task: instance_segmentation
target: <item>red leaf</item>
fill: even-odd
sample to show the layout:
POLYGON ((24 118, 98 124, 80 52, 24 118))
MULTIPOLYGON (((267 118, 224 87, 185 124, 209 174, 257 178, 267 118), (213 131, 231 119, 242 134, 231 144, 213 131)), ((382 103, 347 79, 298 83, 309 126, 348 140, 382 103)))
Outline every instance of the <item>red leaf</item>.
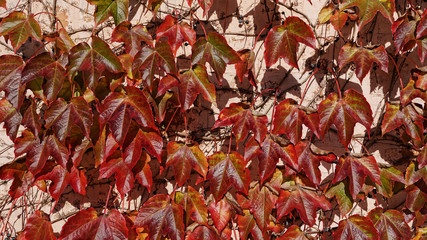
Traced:
POLYGON ((186 41, 192 46, 196 41, 196 33, 187 23, 182 21, 178 23, 178 19, 170 15, 167 15, 162 24, 158 28, 156 36, 157 40, 163 38, 167 38, 170 45, 175 56, 179 47, 186 41))
POLYGON ((415 82, 415 87, 422 90, 423 92, 427 91, 427 72, 419 69, 414 69, 411 71, 412 77, 412 78, 415 82))
POLYGON ((297 144, 301 140, 303 124, 307 126, 310 130, 318 136, 319 117, 317 113, 308 114, 303 110, 298 107, 300 107, 295 100, 291 99, 285 99, 277 105, 275 109, 273 121, 273 134, 286 134, 289 138, 293 144, 297 144))
MULTIPOLYGON (((203 10, 203 16, 205 16, 209 11, 214 1, 215 0, 198 0, 198 2, 200 6, 203 10)), ((190 6, 192 5, 190 4, 189 4, 190 6)))
POLYGON ((373 121, 372 115, 372 111, 369 104, 363 95, 351 89, 344 92, 344 96, 342 99, 338 99, 338 95, 336 93, 332 93, 324 100, 319 105, 320 133, 323 137, 332 124, 334 124, 338 131, 338 136, 340 141, 346 148, 351 140, 353 134, 355 123, 358 122, 365 126, 365 128, 370 132, 370 127, 373 121))
POLYGON ((89 3, 96 6, 96 8, 94 14, 96 25, 98 25, 107 20, 109 16, 112 16, 116 25, 126 20, 128 17, 129 0, 88 0, 88 4, 89 3))
POLYGON ((331 186, 325 194, 326 197, 331 198, 335 197, 339 205, 341 216, 346 216, 351 210, 353 206, 353 199, 351 195, 348 187, 348 183, 346 181, 342 181, 337 184, 331 186))
POLYGON ((135 180, 134 176, 132 172, 132 167, 127 164, 122 158, 115 158, 105 162, 103 162, 99 170, 99 179, 108 178, 115 173, 116 185, 118 190, 122 197, 130 191, 133 187, 135 180))
POLYGON ((3 18, 0 24, 0 36, 8 35, 13 47, 16 52, 24 42, 30 37, 38 41, 41 41, 41 30, 39 25, 35 19, 33 14, 27 15, 22 12, 15 11, 10 13, 7 17, 3 18))
POLYGON ((304 232, 302 232, 298 226, 294 225, 291 225, 286 231, 278 240, 285 240, 289 239, 300 240, 307 240, 309 239, 305 236, 304 232))
POLYGON ((237 222, 239 227, 240 239, 247 240, 250 233, 254 239, 268 239, 269 237, 266 231, 259 228, 256 222, 254 217, 249 211, 245 210, 245 214, 244 216, 238 215, 237 218, 237 222))
POLYGON ((175 64, 175 59, 170 45, 165 41, 157 41, 155 48, 147 46, 145 47, 137 53, 134 59, 132 70, 135 76, 138 71, 141 71, 141 77, 149 87, 151 90, 153 79, 154 81, 154 75, 159 73, 159 67, 165 72, 171 74, 176 75, 177 70, 175 64))
POLYGON ((94 208, 88 208, 90 209, 81 210, 75 215, 68 219, 68 220, 62 228, 59 240, 89 240, 102 239, 127 240, 128 234, 128 230, 126 226, 126 220, 118 211, 114 209, 110 210, 106 215, 99 216, 94 208))
POLYGON ((25 228, 25 237, 26 239, 37 240, 56 240, 57 238, 55 237, 49 217, 47 214, 39 210, 37 210, 37 211, 30 215, 28 218, 25 228))
POLYGON ((4 165, 0 167, 0 179, 5 180, 13 179, 13 181, 8 192, 12 199, 16 199, 24 195, 34 183, 34 175, 30 171, 29 172, 25 163, 25 158, 19 158, 10 163, 4 165))
POLYGON ((358 79, 362 82, 365 77, 371 68, 371 67, 375 61, 378 64, 381 70, 388 73, 388 56, 385 50, 384 46, 372 47, 361 47, 351 43, 347 43, 347 44, 343 46, 339 54, 338 60, 340 68, 350 63, 354 63, 356 68, 356 75, 358 79))
POLYGON ((16 108, 20 107, 24 98, 23 97, 23 88, 25 88, 25 85, 21 85, 21 74, 23 67, 23 60, 19 56, 13 55, 2 55, 0 58, 0 91, 6 91, 6 99, 16 108))
POLYGON ((371 21, 378 12, 379 12, 392 23, 393 21, 393 14, 395 10, 395 6, 394 1, 390 0, 372 0, 368 2, 361 0, 345 0, 340 7, 340 11, 351 8, 355 6, 359 8, 359 19, 360 29, 366 24, 371 21))
POLYGON ((144 152, 134 168, 133 167, 133 172, 135 176, 135 177, 139 182, 142 185, 146 187, 149 192, 151 192, 151 187, 153 183, 153 179, 151 171, 150 165, 148 164, 151 160, 150 156, 146 153, 144 152))
POLYGON ((419 164, 419 168, 422 168, 427 165, 427 143, 423 148, 418 157, 417 160, 419 164))
POLYGON ((2 127, 6 128, 6 132, 10 139, 14 141, 16 137, 18 130, 19 126, 21 123, 22 117, 21 115, 12 105, 6 98, 4 98, 0 100, 0 123, 4 122, 4 126, 2 127))
POLYGON ((206 207, 204 199, 201 193, 200 193, 190 186, 189 186, 187 192, 185 196, 185 202, 184 206, 187 216, 197 223, 202 224, 208 226, 208 219, 207 207, 206 207))
POLYGON ((135 221, 135 227, 143 227, 147 229, 149 233, 149 239, 160 239, 164 235, 168 234, 168 235, 172 240, 176 240, 183 239, 184 237, 183 210, 181 206, 171 201, 169 196, 164 194, 156 195, 150 198, 141 208, 135 221))
POLYGON ((168 143, 167 148, 168 155, 166 163, 166 167, 172 165, 174 170, 176 180, 179 186, 181 186, 186 182, 190 175, 193 168, 196 171, 205 179, 208 169, 208 163, 206 158, 204 154, 200 149, 197 143, 190 144, 180 143, 173 141, 168 143))
POLYGON ((250 129, 253 132, 257 141, 262 142, 266 136, 268 119, 267 116, 257 116, 253 114, 250 108, 246 104, 242 103, 233 103, 228 107, 224 108, 221 112, 213 128, 224 126, 233 125, 232 130, 236 138, 237 143, 238 143, 246 138, 250 129))
POLYGON ((341 28, 344 26, 347 21, 349 13, 342 11, 337 11, 330 17, 330 21, 332 25, 335 29, 336 31, 340 32, 341 28))
POLYGON ((303 186, 299 185, 292 186, 292 189, 288 190, 281 190, 280 195, 277 201, 277 219, 280 220, 284 216, 290 213, 295 208, 304 222, 305 223, 311 226, 315 223, 316 212, 317 208, 321 208, 325 211, 331 209, 331 205, 329 201, 323 196, 311 190, 306 190, 303 186))
POLYGON ((295 147, 296 152, 298 155, 298 170, 303 169, 306 175, 316 186, 320 185, 321 178, 321 174, 319 169, 320 161, 331 162, 336 161, 336 156, 332 153, 323 152, 319 151, 318 153, 314 153, 311 148, 312 144, 304 141, 299 143, 295 147))
POLYGON ((208 210, 216 228, 218 232, 222 232, 225 226, 227 225, 231 218, 232 211, 232 207, 229 202, 225 199, 222 199, 218 201, 212 201, 208 206, 208 210))
POLYGON ((205 66, 198 64, 193 65, 191 69, 181 72, 179 75, 180 82, 178 88, 178 92, 179 100, 181 104, 181 110, 184 111, 188 110, 191 106, 199 93, 208 101, 216 105, 215 85, 209 81, 205 66))
POLYGON ((57 201, 58 201, 66 187, 69 185, 72 187, 74 191, 82 195, 86 195, 87 180, 85 175, 82 170, 78 170, 74 167, 72 167, 71 172, 59 165, 57 165, 52 171, 45 175, 37 179, 43 179, 52 181, 52 183, 49 187, 49 191, 52 197, 57 201))
POLYGON ((195 230, 186 236, 185 240, 219 240, 221 239, 215 231, 209 227, 201 225, 198 225, 195 230))
POLYGON ((85 98, 81 97, 73 97, 69 103, 68 103, 62 99, 58 99, 50 104, 45 114, 46 128, 53 127, 55 134, 61 142, 65 141, 65 140, 70 134, 71 129, 74 124, 77 125, 85 136, 85 137, 89 139, 90 130, 92 123, 92 110, 84 99, 85 98))
POLYGON ((425 101, 427 100, 427 93, 424 91, 422 91, 414 86, 415 84, 414 80, 412 78, 403 90, 402 88, 401 95, 401 102, 402 106, 405 106, 410 103, 413 99, 420 98, 425 101))
POLYGON ((22 125, 31 130, 31 131, 35 136, 39 136, 38 135, 41 130, 40 117, 38 113, 37 115, 37 108, 36 103, 33 98, 32 100, 31 98, 31 104, 25 112, 23 119, 21 123, 22 125))
POLYGON ((365 240, 375 240, 379 239, 378 233, 370 219, 366 217, 362 217, 358 215, 351 215, 348 219, 340 221, 338 228, 333 234, 335 240, 339 239, 340 240, 358 239, 365 240))
POLYGON ((239 56, 228 44, 225 38, 221 35, 212 31, 208 33, 207 39, 201 37, 193 46, 192 51, 192 55, 191 59, 193 65, 198 63, 204 65, 207 61, 213 69, 218 80, 221 82, 227 64, 235 64, 240 62, 241 60, 239 56))
POLYGON ((391 239, 389 240, 398 239, 409 240, 411 236, 411 230, 407 223, 406 223, 402 213, 396 210, 388 210, 384 213, 382 208, 375 208, 369 212, 368 216, 373 223, 379 234, 379 239, 391 239))
POLYGON ((132 27, 132 23, 125 21, 116 26, 111 36, 113 42, 123 42, 125 45, 125 51, 133 57, 142 49, 141 44, 142 41, 146 43, 151 46, 153 46, 153 40, 151 36, 147 31, 145 27, 141 25, 136 25, 132 27))
POLYGON ((406 193, 407 191, 406 203, 406 207, 412 212, 416 212, 421 210, 424 206, 427 200, 427 188, 424 186, 420 186, 424 188, 422 189, 414 185, 410 185, 410 186, 405 188, 406 193))
POLYGON ((374 157, 366 155, 359 157, 348 155, 345 157, 340 157, 335 174, 333 181, 335 183, 342 180, 347 177, 349 178, 350 182, 349 189, 350 187, 350 192, 354 200, 361 189, 365 181, 365 177, 368 176, 372 179, 371 180, 378 184, 381 184, 380 177, 380 172, 376 161, 374 157))
POLYGON ((101 77, 105 70, 116 73, 123 71, 122 65, 119 59, 104 41, 97 37, 93 36, 92 39, 91 46, 85 42, 83 42, 75 46, 70 50, 69 61, 69 76, 71 77, 78 71, 82 71, 85 83, 91 90, 95 90, 98 83, 99 78, 101 77))
POLYGON ((124 160, 130 167, 133 166, 136 161, 139 160, 143 149, 144 149, 149 153, 154 156, 161 162, 161 156, 163 145, 163 138, 159 134, 159 133, 148 128, 139 128, 137 132, 136 136, 132 136, 132 141, 126 148, 122 155, 124 160))
POLYGON ((100 108, 100 122, 102 126, 108 121, 110 129, 116 141, 121 145, 123 144, 132 119, 134 119, 139 125, 156 129, 153 116, 150 105, 148 103, 143 93, 137 88, 129 86, 125 88, 127 94, 115 92, 111 93, 108 97, 104 99, 103 103, 100 108))
POLYGON ((269 32, 265 42, 265 49, 264 56, 266 63, 267 67, 269 67, 276 63, 281 56, 286 63, 298 69, 297 57, 297 53, 299 44, 297 43, 302 43, 312 48, 316 49, 316 40, 313 32, 311 28, 303 21, 297 17, 289 17, 285 19, 285 20, 283 25, 273 27, 269 32))
POLYGON ((387 102, 385 115, 381 127, 383 136, 387 132, 388 132, 397 128, 403 125, 407 133, 411 137, 416 140, 421 141, 423 134, 423 120, 419 116, 415 110, 412 105, 408 105, 399 110, 400 106, 389 104, 387 102))
POLYGON ((218 152, 208 157, 209 165, 209 172, 207 177, 210 181, 210 189, 214 196, 217 201, 226 193, 231 185, 235 187, 237 191, 243 192, 244 194, 248 193, 249 184, 250 180, 249 171, 245 166, 246 166, 245 162, 243 158, 239 153, 235 152, 231 152, 230 154, 226 154, 222 152, 218 152))

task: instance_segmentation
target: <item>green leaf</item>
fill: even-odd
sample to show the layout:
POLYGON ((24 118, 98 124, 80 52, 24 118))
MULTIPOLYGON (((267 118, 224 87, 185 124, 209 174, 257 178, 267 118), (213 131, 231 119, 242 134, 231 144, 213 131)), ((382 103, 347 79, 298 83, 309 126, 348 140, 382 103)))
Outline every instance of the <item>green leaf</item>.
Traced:
POLYGON ((41 30, 39 25, 32 14, 28 15, 22 12, 14 11, 2 20, 0 24, 0 36, 8 35, 13 47, 16 52, 24 42, 30 37, 38 41, 41 41, 41 30))
POLYGON ((345 0, 340 7, 341 11, 348 9, 355 6, 359 8, 359 23, 360 25, 359 32, 362 27, 373 19, 375 15, 379 12, 392 23, 393 21, 393 14, 395 10, 395 4, 393 0, 372 0, 368 1, 362 0, 345 0))
POLYGON ((94 14, 96 25, 98 25, 107 20, 109 16, 112 16, 116 25, 117 25, 126 20, 128 16, 129 0, 87 0, 89 3, 96 6, 95 12, 94 14))
POLYGON ((151 36, 147 31, 145 27, 141 25, 132 26, 131 22, 125 21, 118 25, 114 30, 111 37, 113 42, 121 42, 125 43, 125 48, 126 52, 130 54, 133 57, 142 49, 141 44, 142 41, 146 43, 151 46, 153 46, 153 40, 151 36))
POLYGON ((338 228, 333 234, 335 240, 371 240, 375 240, 379 239, 378 233, 373 224, 369 218, 356 215, 352 215, 347 219, 340 221, 338 228))
POLYGON ((326 193, 325 194, 326 197, 330 198, 334 197, 336 198, 340 208, 341 216, 344 216, 349 213, 353 206, 353 199, 351 196, 350 192, 346 183, 348 183, 346 181, 342 181, 330 187, 326 193))

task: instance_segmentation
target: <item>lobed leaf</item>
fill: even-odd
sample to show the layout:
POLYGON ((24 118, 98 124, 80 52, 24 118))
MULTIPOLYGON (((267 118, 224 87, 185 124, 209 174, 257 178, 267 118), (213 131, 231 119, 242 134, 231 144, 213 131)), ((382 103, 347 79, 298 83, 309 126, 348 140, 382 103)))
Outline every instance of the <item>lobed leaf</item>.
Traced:
POLYGON ((39 25, 35 19, 33 14, 26 15, 25 13, 17 11, 12 11, 7 17, 3 18, 0 24, 0 36, 8 35, 12 45, 16 52, 26 40, 30 37, 37 41, 41 41, 41 30, 39 25))

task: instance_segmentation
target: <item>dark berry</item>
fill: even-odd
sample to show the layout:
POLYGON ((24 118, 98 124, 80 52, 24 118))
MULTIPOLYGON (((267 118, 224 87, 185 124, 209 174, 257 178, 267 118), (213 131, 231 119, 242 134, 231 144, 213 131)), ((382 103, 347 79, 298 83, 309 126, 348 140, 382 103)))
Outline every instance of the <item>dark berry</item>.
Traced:
POLYGON ((240 19, 237 21, 241 24, 244 22, 242 21, 244 20, 240 19))
POLYGON ((246 20, 245 23, 248 24, 249 24, 249 20, 246 20))

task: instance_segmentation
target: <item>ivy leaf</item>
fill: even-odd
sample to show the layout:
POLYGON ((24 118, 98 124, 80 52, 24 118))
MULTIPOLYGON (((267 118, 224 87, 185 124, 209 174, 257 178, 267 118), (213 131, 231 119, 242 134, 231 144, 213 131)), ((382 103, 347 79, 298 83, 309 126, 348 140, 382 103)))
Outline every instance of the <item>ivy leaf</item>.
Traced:
POLYGON ((240 62, 241 60, 239 56, 228 44, 225 38, 221 35, 212 31, 208 33, 207 39, 201 38, 193 45, 192 52, 191 60, 193 65, 198 63, 204 65, 207 61, 213 69, 218 80, 221 82, 227 64, 235 64, 240 62))
POLYGON ((40 117, 38 113, 37 115, 37 106, 35 101, 33 100, 35 99, 31 99, 31 104, 25 112, 21 124, 31 131, 35 136, 39 136, 38 135, 41 130, 40 117))
POLYGON ((175 59, 170 45, 165 41, 157 41, 155 48, 147 46, 137 53, 134 59, 132 70, 136 76, 137 71, 141 71, 141 77, 151 89, 155 74, 158 74, 160 68, 165 72, 174 75, 176 75, 177 70, 175 64, 175 59))
POLYGON ((265 42, 265 49, 264 56, 266 63, 267 67, 269 67, 276 63, 281 56, 286 63, 298 69, 297 57, 297 53, 299 44, 297 43, 302 43, 314 49, 316 48, 316 40, 313 32, 311 28, 303 21, 297 17, 289 17, 285 19, 285 20, 283 25, 276 26, 272 28, 269 32, 265 42))
POLYGON ((164 194, 156 195, 150 198, 141 208, 135 221, 135 227, 143 227, 147 229, 149 233, 149 239, 160 239, 164 235, 168 234, 168 235, 172 240, 176 240, 183 239, 184 237, 183 210, 181 206, 171 201, 170 196, 164 194))
POLYGON ((297 225, 293 225, 289 227, 283 235, 278 238, 278 240, 294 239, 299 240, 308 240, 308 239, 305 235, 300 229, 297 225))
POLYGON ((405 220, 403 214, 396 210, 387 210, 386 212, 381 208, 375 208, 369 212, 368 216, 374 225, 377 230, 379 234, 379 239, 400 239, 409 240, 411 236, 411 230, 405 220))
POLYGON ((132 167, 134 166, 129 166, 130 163, 124 162, 123 158, 114 158, 102 163, 99 172, 99 179, 108 178, 115 173, 116 185, 118 190, 122 197, 130 191, 133 187, 135 180, 134 176, 132 172, 132 167))
POLYGON ((45 114, 46 128, 53 127, 55 134, 62 143, 69 136, 72 126, 74 125, 78 126, 84 135, 89 139, 90 130, 92 123, 92 110, 84 99, 83 97, 73 97, 69 103, 68 103, 62 99, 58 99, 50 104, 45 114))
POLYGON ((413 69, 411 72, 412 78, 415 82, 415 87, 425 92, 426 90, 427 92, 427 72, 420 69, 413 69))
POLYGON ((100 216, 98 214, 94 208, 88 208, 90 209, 81 210, 75 215, 69 218, 62 228, 59 240, 84 240, 107 239, 128 240, 128 230, 126 226, 126 221, 122 214, 120 214, 116 209, 109 210, 107 214, 100 216))
POLYGON ((198 143, 188 144, 172 141, 167 144, 167 151, 168 155, 166 163, 166 167, 172 165, 175 173, 175 177, 178 185, 181 186, 186 182, 190 175, 193 168, 196 171, 205 179, 208 169, 208 163, 206 158, 204 154, 200 149, 198 143))
POLYGON ((342 181, 335 184, 329 188, 325 195, 328 199, 329 198, 335 197, 339 205, 341 216, 344 216, 348 214, 351 210, 354 202, 349 190, 348 185, 346 181, 342 181))
POLYGON ((13 55, 2 55, 0 58, 0 91, 6 91, 6 99, 11 103, 13 107, 18 108, 21 106, 23 99, 22 94, 23 96, 23 88, 25 88, 25 85, 21 85, 21 80, 23 65, 23 60, 19 56, 13 55))
POLYGON ((358 0, 344 0, 340 8, 341 11, 351 8, 355 6, 359 8, 359 18, 360 30, 366 24, 371 21, 378 12, 379 12, 393 24, 393 14, 395 10, 395 6, 394 1, 390 0, 374 0, 370 1, 358 0))
POLYGON ((250 233, 252 235, 254 239, 267 239, 269 238, 267 232, 259 228, 257 224, 253 215, 247 210, 244 211, 245 215, 244 216, 240 215, 237 216, 237 222, 239 227, 240 239, 247 240, 250 233))
POLYGON ((419 164, 419 168, 422 168, 427 165, 427 144, 425 144, 417 159, 417 160, 419 164))
POLYGON ((275 109, 273 121, 273 134, 286 134, 289 138, 293 144, 297 144, 301 140, 303 124, 307 126, 310 130, 318 136, 319 117, 317 113, 308 114, 303 110, 299 106, 295 100, 291 99, 285 99, 278 104, 275 109))
POLYGON ((66 72, 63 66, 58 62, 52 59, 49 53, 46 52, 38 55, 30 60, 26 65, 22 73, 22 78, 21 82, 24 84, 37 78, 42 76, 46 79, 46 83, 43 86, 43 91, 46 95, 46 98, 50 101, 55 100, 58 93, 62 87, 64 80, 66 76, 66 72))
POLYGON ((8 192, 12 199, 16 199, 24 195, 34 183, 34 175, 30 171, 29 172, 25 163, 26 158, 19 158, 10 163, 4 165, 0 167, 0 179, 5 180, 14 179, 10 187, 8 192))
POLYGON ((370 240, 370 239, 374 240, 379 239, 378 233, 373 224, 369 218, 356 215, 352 215, 347 219, 340 221, 338 228, 333 234, 335 240, 340 239, 338 240, 351 239, 363 239, 370 240))
POLYGON ((187 192, 185 196, 185 201, 184 208, 188 218, 190 218, 194 221, 200 224, 202 224, 208 226, 208 217, 207 208, 203 197, 202 194, 195 190, 193 187, 189 186, 187 192))
POLYGON ((157 40, 163 38, 167 38, 170 45, 175 56, 179 47, 186 41, 192 46, 196 41, 196 32, 185 22, 178 22, 178 19, 170 15, 167 15, 163 22, 159 27, 157 31, 156 36, 157 40))
POLYGON ((97 37, 93 36, 92 39, 91 46, 85 42, 80 43, 72 48, 70 51, 69 60, 69 68, 68 68, 70 77, 78 71, 83 71, 83 78, 86 84, 91 90, 95 90, 99 79, 105 70, 116 73, 123 71, 122 65, 119 59, 104 41, 97 37))
POLYGON ((255 54, 253 50, 249 49, 242 49, 244 50, 240 50, 236 53, 240 56, 241 61, 240 62, 235 64, 236 74, 239 79, 241 83, 246 76, 253 87, 257 88, 255 77, 253 70, 253 69, 255 62, 255 54))
POLYGON ((320 185, 321 178, 321 174, 319 169, 320 161, 324 161, 330 163, 336 160, 336 156, 332 153, 318 151, 318 153, 313 152, 312 148, 312 144, 305 141, 300 141, 295 147, 296 154, 298 155, 298 170, 304 169, 306 175, 316 186, 320 185))
POLYGON ((179 75, 180 82, 178 88, 178 94, 179 100, 181 104, 181 110, 184 111, 188 110, 191 106, 199 93, 201 93, 204 98, 211 103, 216 104, 215 86, 209 81, 205 66, 198 64, 193 65, 191 69, 183 71, 179 75))
POLYGON ((214 230, 207 226, 199 225, 194 230, 194 231, 187 235, 186 240, 218 240, 222 239, 218 235, 214 230))
POLYGON ((257 116, 252 113, 251 108, 247 105, 243 103, 233 103, 228 107, 224 108, 220 113, 218 119, 213 127, 214 128, 231 125, 233 125, 232 131, 236 138, 237 143, 238 143, 246 138, 250 129, 253 132, 257 141, 262 142, 266 136, 268 119, 267 116, 257 116))
POLYGON ((27 15, 24 12, 15 11, 10 13, 7 17, 3 18, 0 24, 0 36, 8 35, 15 52, 19 49, 22 44, 30 37, 38 41, 41 41, 41 30, 39 25, 35 19, 33 14, 27 15))
MULTIPOLYGON (((134 163, 139 160, 142 153, 143 148, 149 153, 154 156, 160 161, 161 160, 161 156, 163 145, 163 138, 159 134, 159 133, 148 128, 139 128, 137 132, 136 136, 132 136, 133 138, 132 142, 128 145, 122 155, 125 162, 129 163, 134 163)), ((131 164, 128 166, 135 165, 131 164)))
POLYGON ((98 25, 107 20, 109 16, 112 16, 116 25, 126 20, 128 16, 129 0, 88 0, 89 3, 96 6, 96 8, 94 14, 96 25, 98 25))
POLYGON ((6 128, 6 132, 10 139, 14 141, 16 137, 18 130, 20 124, 22 120, 22 116, 21 115, 12 105, 6 98, 4 98, 0 100, 0 123, 4 122, 4 126, 2 127, 6 128))
POLYGON ((373 121, 372 115, 372 111, 369 104, 363 95, 351 89, 344 91, 344 96, 342 99, 338 99, 338 95, 336 93, 332 93, 324 100, 319 105, 319 109, 318 109, 320 121, 320 134, 324 137, 329 127, 333 124, 337 127, 339 139, 346 149, 353 135, 355 123, 358 122, 365 126, 365 128, 370 132, 370 127, 373 121))
POLYGON ((350 181, 349 187, 351 195, 355 199, 365 181, 365 177, 369 176, 371 180, 378 184, 381 184, 380 177, 380 171, 378 167, 377 162, 373 156, 364 155, 359 157, 348 155, 345 157, 340 157, 335 174, 333 181, 335 183, 340 181, 348 177, 350 181))
POLYGON ((338 60, 340 68, 350 63, 354 63, 356 68, 356 75, 361 83, 371 68, 374 62, 378 64, 381 70, 388 73, 388 56, 385 50, 384 46, 360 47, 353 43, 348 43, 343 46, 339 54, 338 60))
POLYGON ((147 153, 143 152, 139 161, 138 161, 133 169, 133 173, 135 177, 141 185, 146 187, 149 192, 151 192, 151 187, 153 183, 153 179, 151 169, 149 164, 148 164, 151 160, 150 156, 147 153))
POLYGON ((303 185, 297 184, 287 190, 280 190, 280 195, 277 201, 277 220, 279 220, 284 216, 290 213, 294 209, 296 209, 300 216, 303 222, 311 226, 315 223, 316 213, 316 208, 321 208, 325 211, 331 209, 331 205, 329 201, 323 196, 318 194, 314 191, 303 188, 303 185))
POLYGON ((82 171, 72 167, 71 171, 69 171, 60 165, 56 165, 52 171, 45 175, 37 179, 50 180, 53 182, 49 187, 49 191, 52 197, 57 201, 59 200, 62 194, 66 187, 70 185, 74 191, 82 195, 86 195, 87 180, 85 175, 82 171))
POLYGON ((153 114, 149 105, 142 91, 134 87, 129 86, 125 88, 127 94, 115 92, 111 93, 108 97, 105 98, 100 108, 100 122, 102 126, 108 121, 110 129, 116 141, 121 145, 123 144, 132 119, 134 119, 139 125, 156 129, 153 114))
POLYGON ((216 228, 218 232, 222 232, 226 225, 227 225, 231 218, 232 211, 232 207, 228 200, 224 198, 218 201, 212 201, 208 206, 208 210, 216 228))
MULTIPOLYGON (((214 0, 198 0, 199 5, 203 10, 203 16, 204 16, 208 13, 210 9, 213 4, 214 0)), ((189 4, 190 6, 192 5, 190 4, 189 4)), ((187 0, 189 1, 191 0, 187 0)))
POLYGON ((421 141, 423 137, 423 120, 421 119, 412 105, 408 105, 400 109, 400 106, 387 103, 386 107, 386 111, 384 117, 381 127, 382 131, 382 134, 384 134, 399 127, 403 125, 407 134, 416 140, 421 141))
POLYGON ((54 235, 52 226, 48 215, 42 211, 38 210, 32 214, 28 217, 27 222, 25 228, 25 239, 42 240, 54 240, 58 239, 54 235))
POLYGON ((409 83, 406 85, 404 89, 402 89, 401 94, 401 105, 404 106, 408 105, 411 101, 417 98, 419 98, 425 101, 427 101, 427 93, 415 87, 415 83, 413 79, 410 79, 409 83))
POLYGON ((406 207, 412 212, 416 212, 421 210, 424 206, 427 200, 427 194, 426 192, 427 188, 424 186, 426 185, 420 186, 422 189, 414 185, 410 185, 410 186, 405 188, 406 193, 407 191, 406 203, 406 207))
POLYGON ((111 36, 113 42, 123 42, 125 45, 125 51, 133 57, 142 49, 141 44, 142 41, 151 46, 153 46, 153 39, 144 26, 140 25, 132 26, 131 22, 125 21, 116 26, 111 36))
POLYGON ((232 184, 236 189, 236 190, 246 194, 248 193, 250 178, 249 174, 249 170, 245 168, 246 164, 242 156, 238 153, 233 151, 232 153, 226 154, 222 152, 218 152, 208 157, 209 165, 209 172, 206 178, 210 180, 210 188, 216 200, 220 200, 227 191, 232 184))

